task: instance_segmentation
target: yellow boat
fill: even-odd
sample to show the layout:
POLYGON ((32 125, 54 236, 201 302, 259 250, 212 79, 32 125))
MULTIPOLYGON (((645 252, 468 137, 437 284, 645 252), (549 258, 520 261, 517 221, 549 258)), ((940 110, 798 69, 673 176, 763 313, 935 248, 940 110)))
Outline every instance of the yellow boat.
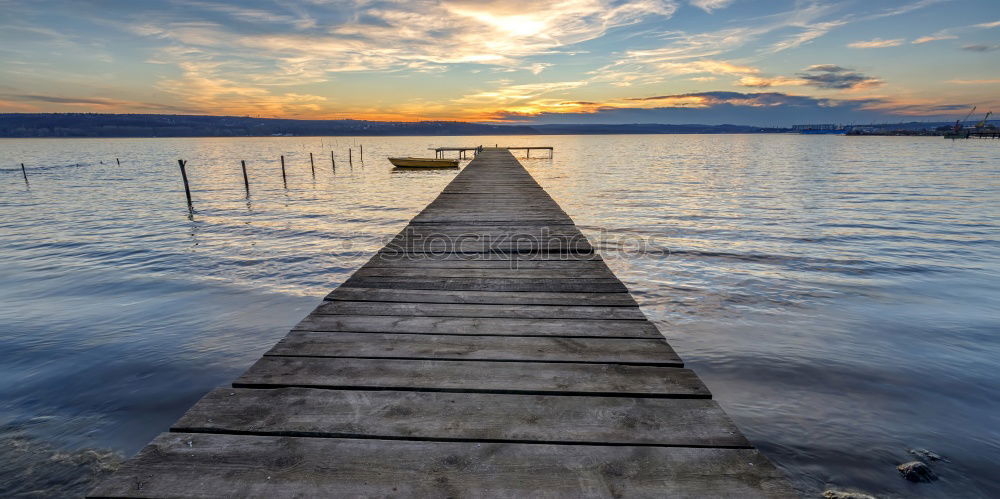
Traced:
POLYGON ((395 167, 418 168, 456 168, 459 164, 459 159, 418 158, 414 157, 389 157, 388 159, 395 167))

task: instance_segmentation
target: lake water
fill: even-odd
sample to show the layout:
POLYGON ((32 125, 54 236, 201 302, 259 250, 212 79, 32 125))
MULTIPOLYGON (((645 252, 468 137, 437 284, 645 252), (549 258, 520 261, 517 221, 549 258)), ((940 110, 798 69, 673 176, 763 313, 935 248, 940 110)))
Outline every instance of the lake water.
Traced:
POLYGON ((926 138, 765 135, 123 139, 0 140, 0 489, 0 495, 70 496, 85 493, 93 476, 105 473, 165 429, 205 392, 236 377, 436 196, 455 171, 393 172, 386 155, 425 155, 427 147, 447 145, 553 145, 555 158, 521 161, 594 242, 652 319, 751 440, 808 496, 828 488, 853 489, 886 496, 1000 497, 1000 141, 926 138), (940 480, 923 484, 906 483, 894 469, 916 448, 928 449, 949 459, 930 463, 940 480), (188 213, 176 159, 187 159, 195 210, 188 213), (239 163, 246 159, 252 196, 246 199, 239 163), (279 155, 286 157, 287 189, 282 184, 279 155), (30 186, 26 186, 18 164, 27 165, 30 186), (348 166, 347 148, 354 148, 354 166, 348 166), (315 153, 315 176, 310 172, 309 152, 315 153))

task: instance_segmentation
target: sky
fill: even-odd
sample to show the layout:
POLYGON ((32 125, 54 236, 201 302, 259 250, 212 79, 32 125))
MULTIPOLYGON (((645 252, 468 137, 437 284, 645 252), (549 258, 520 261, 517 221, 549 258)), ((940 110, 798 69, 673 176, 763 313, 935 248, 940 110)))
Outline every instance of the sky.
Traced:
POLYGON ((978 115, 1000 107, 1000 0, 558 0, 554 1, 302 0, 226 2, 207 0, 0 0, 0 112, 86 112, 230 115, 304 119, 445 120, 509 123, 688 123, 781 126, 808 123, 860 123, 959 119, 975 104, 978 115))

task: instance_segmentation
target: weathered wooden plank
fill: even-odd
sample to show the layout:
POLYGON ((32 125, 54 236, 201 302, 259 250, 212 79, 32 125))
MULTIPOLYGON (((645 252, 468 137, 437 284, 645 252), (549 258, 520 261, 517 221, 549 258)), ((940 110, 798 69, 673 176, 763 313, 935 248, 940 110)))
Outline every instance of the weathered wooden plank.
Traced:
MULTIPOLYGON (((574 235, 582 234, 575 225, 560 225, 549 228, 535 225, 519 225, 510 222, 503 224, 452 224, 433 226, 424 224, 420 225, 407 225, 398 234, 412 234, 417 235, 451 233, 468 233, 479 235, 523 233, 537 235, 557 234, 574 235)), ((464 212, 468 212, 467 208, 464 212)))
POLYGON ((514 262, 518 265, 526 265, 535 263, 542 265, 557 263, 571 265, 586 263, 593 264, 603 263, 601 256, 596 253, 569 253, 565 254, 551 253, 450 253, 443 254, 407 253, 384 248, 372 257, 371 262, 379 261, 387 263, 394 262, 439 262, 444 263, 459 262, 463 263, 500 262, 505 263, 514 262))
POLYGON ((647 320, 638 307, 624 307, 525 305, 459 304, 433 303, 413 303, 350 301, 326 301, 318 306, 313 313, 320 315, 404 315, 438 317, 524 318, 614 320, 647 320))
POLYGON ((664 339, 573 338, 434 335, 293 331, 264 355, 293 356, 464 360, 600 363, 635 365, 657 365, 681 367, 683 363, 664 339))
POLYGON ((335 315, 310 315, 295 326, 294 330, 390 333, 475 335, 521 336, 602 337, 662 338, 663 337, 650 321, 620 320, 591 321, 587 320, 486 318, 395 316, 335 315))
MULTIPOLYGON (((538 226, 559 226, 574 225, 571 219, 567 218, 528 219, 512 220, 510 218, 502 219, 493 217, 495 218, 484 222, 496 225, 511 224, 538 226)), ((421 220, 411 220, 410 225, 417 226, 431 227, 445 225, 452 225, 458 222, 463 222, 478 223, 478 219, 474 218, 461 220, 452 220, 445 216, 441 216, 442 220, 434 220, 429 218, 421 220)))
POLYGON ((431 240, 413 241, 393 241, 387 246, 391 249, 413 253, 452 253, 456 252, 467 253, 487 253, 500 252, 504 253, 519 252, 578 253, 588 253, 594 251, 589 243, 582 240, 556 239, 541 241, 505 241, 489 242, 466 240, 435 241, 431 240))
POLYGON ((413 278, 371 277, 351 277, 341 286, 354 287, 365 287, 407 289, 470 291, 512 291, 547 292, 583 292, 604 293, 627 292, 627 288, 618 279, 525 279, 459 278, 445 278, 435 279, 413 278))
POLYGON ((276 498, 309 497, 742 497, 797 497, 778 471, 755 450, 707 448, 402 441, 181 433, 164 433, 91 493, 97 497, 257 497, 276 498))
POLYGON ((393 254, 387 253, 380 253, 375 255, 365 264, 363 268, 399 268, 420 269, 424 268, 475 269, 603 269, 608 267, 601 259, 575 258, 559 259, 560 254, 554 254, 555 259, 531 259, 517 258, 517 254, 494 255, 478 253, 472 254, 450 254, 446 257, 424 253, 416 253, 412 254, 402 253, 393 254), (497 258, 500 256, 510 256, 516 258, 497 258), (454 256, 460 256, 463 258, 448 258, 454 256))
POLYGON ((496 212, 496 213, 477 215, 461 214, 457 213, 451 214, 435 214, 433 213, 417 215, 410 223, 453 223, 457 222, 470 223, 494 223, 508 221, 516 216, 518 224, 523 224, 536 223, 540 225, 552 225, 562 223, 567 223, 568 219, 549 216, 542 214, 536 216, 526 215, 518 215, 496 212))
POLYGON ((694 373, 685 368, 607 364, 413 360, 291 357, 264 356, 234 382, 233 387, 301 387, 347 389, 511 393, 679 398, 710 398, 710 393, 694 373))
POLYGON ((640 445, 746 447, 751 446, 714 400, 706 399, 664 399, 617 397, 590 397, 501 394, 334 390, 290 388, 268 390, 220 388, 208 394, 173 425, 172 431, 262 434, 297 436, 390 438, 555 443, 591 443, 640 445))
POLYGON ((602 306, 638 306, 629 293, 564 293, 518 292, 462 291, 448 291, 344 287, 339 287, 326 296, 325 300, 426 303, 514 304, 537 305, 579 305, 602 306))
POLYGON ((437 278, 477 278, 546 279, 616 279, 609 269, 548 269, 493 269, 445 268, 392 268, 362 267, 352 275, 360 277, 414 277, 437 278))

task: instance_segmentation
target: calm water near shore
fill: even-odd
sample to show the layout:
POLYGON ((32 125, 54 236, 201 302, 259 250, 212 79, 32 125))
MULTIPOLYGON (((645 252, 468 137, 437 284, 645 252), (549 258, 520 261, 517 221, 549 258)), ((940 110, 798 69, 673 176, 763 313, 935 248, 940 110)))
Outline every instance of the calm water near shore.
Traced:
POLYGON ((435 197, 455 171, 396 172, 384 158, 390 155, 425 155, 430 146, 553 145, 556 157, 521 161, 589 236, 671 343, 753 442, 807 495, 816 496, 826 488, 853 489, 890 497, 1000 497, 1000 182, 1000 141, 928 138, 761 135, 660 135, 632 136, 272 138, 0 140, 0 464, 0 496, 70 496, 85 493, 93 476, 105 473, 162 431, 208 390, 237 376, 435 197), (928 449, 948 459, 930 463, 940 480, 922 485, 903 481, 894 468, 916 448, 928 449), (176 159, 187 159, 196 211, 187 212, 176 159), (239 165, 247 159, 252 195, 246 199, 239 165), (283 188, 278 157, 287 157, 288 187, 283 188), (26 187, 18 164, 27 165, 30 185, 26 187), (348 167, 347 148, 355 147, 354 168, 348 167), (309 152, 315 153, 316 176, 310 173, 309 152), (358 161, 356 145, 364 145, 365 162, 358 161))

